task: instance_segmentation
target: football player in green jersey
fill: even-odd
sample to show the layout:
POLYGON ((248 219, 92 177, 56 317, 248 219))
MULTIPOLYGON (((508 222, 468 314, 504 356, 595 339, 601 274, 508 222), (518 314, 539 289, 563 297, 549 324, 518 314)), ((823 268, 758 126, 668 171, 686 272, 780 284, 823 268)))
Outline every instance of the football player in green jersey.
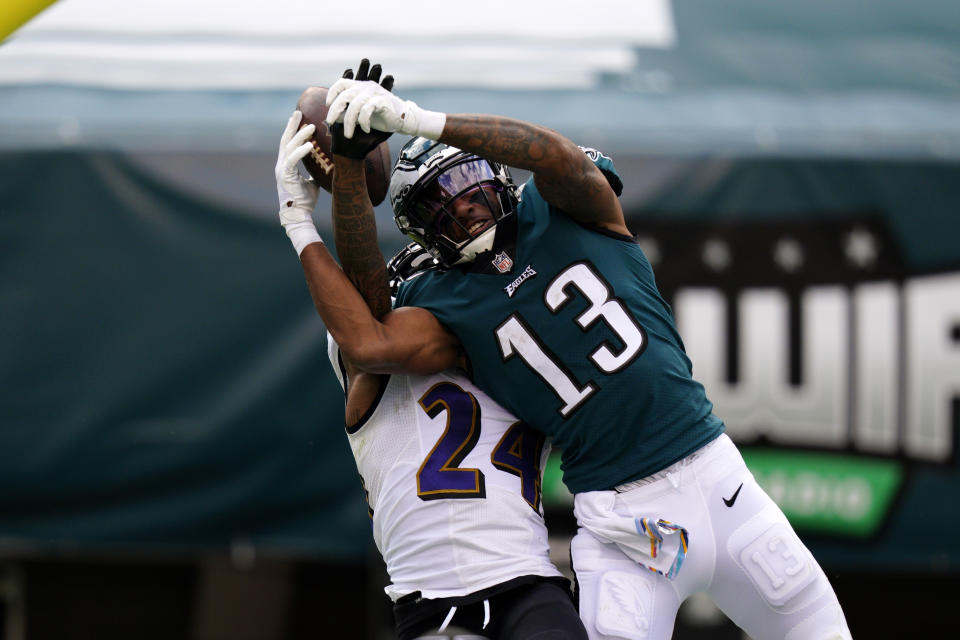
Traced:
MULTIPOLYGON (((455 365, 467 370, 479 386, 530 425, 551 437, 562 453, 563 480, 573 493, 579 529, 570 547, 580 590, 580 612, 591 638, 670 638, 679 605, 693 593, 704 592, 753 639, 850 638, 843 612, 825 574, 771 498, 756 483, 692 372, 669 307, 658 293, 650 265, 627 228, 617 195, 619 179, 610 159, 593 150, 584 150, 551 129, 494 115, 452 115, 424 110, 373 83, 341 79, 330 88, 328 124, 341 123, 347 139, 360 129, 415 136, 404 147, 391 178, 390 197, 398 227, 430 251, 440 265, 403 284, 396 309, 378 320, 364 307, 329 257, 306 246, 300 257, 321 316, 345 353, 368 371, 430 373, 455 365), (518 189, 512 181, 507 166, 529 170, 533 177, 518 189)), ((364 183, 334 187, 334 199, 342 204, 337 232, 374 220, 364 183)), ((362 288, 364 275, 351 274, 362 288)))

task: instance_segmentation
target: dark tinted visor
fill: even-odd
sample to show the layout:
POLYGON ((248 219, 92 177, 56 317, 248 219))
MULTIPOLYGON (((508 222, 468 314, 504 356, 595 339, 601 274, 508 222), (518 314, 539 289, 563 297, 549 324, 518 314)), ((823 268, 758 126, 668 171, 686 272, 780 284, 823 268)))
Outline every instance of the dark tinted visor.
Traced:
POLYGON ((438 213, 457 196, 462 192, 484 182, 495 181, 496 177, 492 168, 486 160, 474 159, 454 166, 446 170, 429 183, 423 186, 420 192, 416 196, 412 207, 426 225, 433 226, 438 213))

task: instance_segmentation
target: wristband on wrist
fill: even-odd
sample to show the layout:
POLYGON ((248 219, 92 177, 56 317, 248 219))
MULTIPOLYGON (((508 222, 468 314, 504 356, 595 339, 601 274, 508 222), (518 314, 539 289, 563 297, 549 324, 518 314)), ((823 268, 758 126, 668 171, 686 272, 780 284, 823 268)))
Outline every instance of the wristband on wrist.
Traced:
POLYGON ((281 224, 299 257, 305 247, 315 242, 323 242, 316 228, 309 211, 304 209, 283 207, 280 211, 281 224))
POLYGON ((418 124, 418 135, 435 140, 439 139, 443 132, 446 120, 446 113, 422 110, 420 116, 420 120, 418 124))
POLYGON ((307 246, 316 242, 323 242, 316 228, 312 222, 301 222, 288 225, 285 228, 286 233, 299 257, 302 252, 307 246))

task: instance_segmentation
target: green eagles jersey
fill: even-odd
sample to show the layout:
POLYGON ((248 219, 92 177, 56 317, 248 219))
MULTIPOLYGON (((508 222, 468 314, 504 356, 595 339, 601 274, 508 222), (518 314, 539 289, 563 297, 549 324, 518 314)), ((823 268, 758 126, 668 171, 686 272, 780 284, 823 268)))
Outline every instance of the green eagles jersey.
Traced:
MULTIPOLYGON (((555 448, 561 449, 564 482, 572 492, 603 490, 660 471, 718 436, 724 425, 714 414, 701 384, 695 381, 670 309, 657 290, 651 266, 634 240, 584 227, 550 205, 540 196, 532 179, 524 185, 517 211, 517 242, 513 264, 505 253, 493 259, 510 272, 495 275, 459 269, 427 271, 403 284, 395 306, 416 306, 428 309, 460 339, 469 358, 475 383, 526 423, 551 437, 555 448)), ((604 170, 613 171, 609 158, 593 152, 594 161, 604 170)))

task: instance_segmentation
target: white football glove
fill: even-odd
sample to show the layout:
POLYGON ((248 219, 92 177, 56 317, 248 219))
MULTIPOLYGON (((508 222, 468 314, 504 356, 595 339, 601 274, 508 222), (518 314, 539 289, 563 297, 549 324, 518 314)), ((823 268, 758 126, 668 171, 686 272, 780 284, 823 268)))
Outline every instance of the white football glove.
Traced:
POLYGON ((446 114, 422 109, 413 102, 403 100, 373 81, 359 81, 345 78, 341 78, 334 83, 327 93, 328 116, 326 120, 329 125, 339 121, 343 122, 345 137, 352 138, 357 124, 368 134, 372 128, 380 131, 438 139, 442 133, 446 119, 446 114))
POLYGON ((312 180, 302 176, 297 165, 310 151, 312 147, 310 140, 315 130, 315 125, 311 124, 297 131, 303 115, 300 111, 294 111, 289 120, 281 138, 275 172, 280 209, 279 213, 280 221, 299 256, 305 247, 314 242, 322 242, 312 219, 312 213, 318 198, 318 187, 312 180))

